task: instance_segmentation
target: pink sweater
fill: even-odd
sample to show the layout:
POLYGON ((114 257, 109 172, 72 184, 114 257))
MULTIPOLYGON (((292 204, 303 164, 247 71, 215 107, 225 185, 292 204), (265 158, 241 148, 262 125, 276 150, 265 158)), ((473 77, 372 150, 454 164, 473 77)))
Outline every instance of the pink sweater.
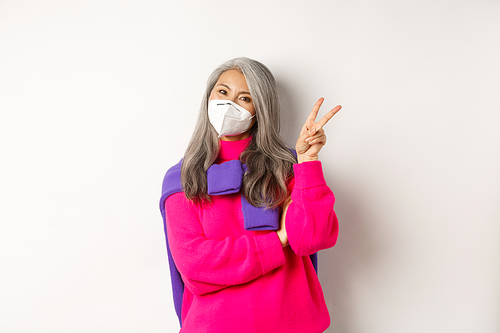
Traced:
MULTIPOLYGON (((182 311, 182 333, 267 332, 279 333, 284 332, 316 333, 325 331, 331 323, 318 277, 308 256, 320 250, 334 246, 338 236, 338 222, 333 207, 335 199, 323 177, 321 161, 294 164, 295 182, 291 195, 292 201, 286 214, 286 228, 290 245, 283 248, 275 231, 249 231, 244 229, 239 193, 212 197, 212 204, 195 204, 187 199, 182 192, 171 195, 165 202, 168 240, 174 260, 185 284, 182 311)), ((216 164, 236 159, 250 142, 250 138, 240 141, 221 141, 221 148, 216 164)))

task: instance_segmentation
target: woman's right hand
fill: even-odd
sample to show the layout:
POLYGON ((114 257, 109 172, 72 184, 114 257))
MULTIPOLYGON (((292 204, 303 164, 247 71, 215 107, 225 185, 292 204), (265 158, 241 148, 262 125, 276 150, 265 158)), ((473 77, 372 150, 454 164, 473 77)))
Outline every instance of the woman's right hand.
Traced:
POLYGON ((289 245, 288 237, 286 231, 286 224, 285 226, 286 214, 287 210, 292 201, 290 196, 284 202, 282 205, 282 212, 280 222, 280 228, 276 231, 281 243, 283 247, 283 248, 289 245))

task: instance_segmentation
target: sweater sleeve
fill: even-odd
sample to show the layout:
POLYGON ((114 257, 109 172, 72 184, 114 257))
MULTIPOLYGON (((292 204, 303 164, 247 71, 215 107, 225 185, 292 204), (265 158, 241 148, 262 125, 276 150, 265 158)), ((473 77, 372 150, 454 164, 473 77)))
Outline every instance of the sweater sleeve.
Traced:
POLYGON ((193 203, 186 198, 182 192, 171 195, 165 202, 168 241, 173 258, 186 286, 195 294, 200 295, 220 290, 229 286, 246 283, 284 264, 286 259, 279 239, 275 232, 252 236, 244 235, 238 238, 212 239, 205 237, 198 213, 193 203))
POLYGON ((286 213, 286 230, 290 245, 293 251, 298 255, 303 256, 310 255, 323 249, 329 248, 334 246, 338 237, 338 220, 334 210, 335 196, 327 185, 323 175, 322 166, 320 161, 312 161, 294 165, 295 183, 291 195, 292 203, 290 204, 286 213))

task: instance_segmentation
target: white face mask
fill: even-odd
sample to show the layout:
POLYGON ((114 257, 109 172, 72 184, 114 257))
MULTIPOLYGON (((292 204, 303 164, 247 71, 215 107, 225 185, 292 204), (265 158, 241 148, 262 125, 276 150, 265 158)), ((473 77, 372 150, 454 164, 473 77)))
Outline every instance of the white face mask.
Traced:
POLYGON ((210 122, 218 133, 219 137, 226 136, 237 135, 243 133, 249 129, 251 123, 251 119, 255 117, 248 110, 229 100, 210 100, 208 107, 208 114, 210 122))

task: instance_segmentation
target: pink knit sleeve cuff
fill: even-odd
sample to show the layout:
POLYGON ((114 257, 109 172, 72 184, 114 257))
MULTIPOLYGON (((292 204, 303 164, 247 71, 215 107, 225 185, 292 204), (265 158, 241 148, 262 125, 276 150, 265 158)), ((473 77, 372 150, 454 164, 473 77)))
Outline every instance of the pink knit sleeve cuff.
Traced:
POLYGON ((305 189, 320 186, 327 185, 323 174, 322 165, 320 161, 309 161, 298 164, 294 164, 295 184, 295 188, 300 189, 305 189))
POLYGON ((258 251, 260 261, 263 273, 264 274, 280 266, 285 264, 286 259, 285 258, 284 252, 279 238, 275 232, 270 232, 263 235, 256 236, 254 237, 258 251))

